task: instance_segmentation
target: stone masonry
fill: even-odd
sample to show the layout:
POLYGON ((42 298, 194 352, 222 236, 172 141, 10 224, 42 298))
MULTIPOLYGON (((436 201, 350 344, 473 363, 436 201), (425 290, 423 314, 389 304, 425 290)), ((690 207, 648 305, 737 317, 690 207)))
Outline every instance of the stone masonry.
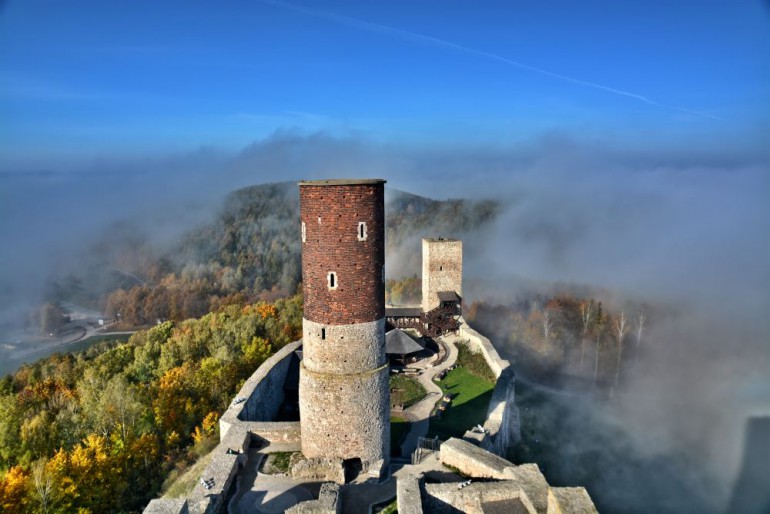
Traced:
POLYGON ((439 306, 438 293, 442 291, 452 291, 462 298, 462 241, 454 239, 436 238, 436 239, 422 239, 422 312, 428 312, 439 306))
POLYGON ((384 342, 384 180, 329 180, 300 182, 300 204, 304 306, 303 333, 303 359, 300 369, 300 408, 302 452, 307 459, 359 459, 364 470, 377 475, 386 470, 389 462, 389 406, 388 371, 384 342))

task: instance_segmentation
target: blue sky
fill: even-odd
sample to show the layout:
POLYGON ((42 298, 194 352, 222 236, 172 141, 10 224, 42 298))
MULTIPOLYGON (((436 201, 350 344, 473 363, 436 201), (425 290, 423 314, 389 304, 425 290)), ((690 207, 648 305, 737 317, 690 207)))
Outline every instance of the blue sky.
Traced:
POLYGON ((7 0, 0 11, 0 157, 9 165, 21 167, 69 158, 178 152, 205 146, 236 149, 279 130, 323 131, 403 144, 503 144, 554 130, 634 141, 753 141, 767 128, 770 75, 770 7, 759 0, 691 1, 491 1, 283 2, 237 1, 222 3, 191 1, 65 1, 7 0))

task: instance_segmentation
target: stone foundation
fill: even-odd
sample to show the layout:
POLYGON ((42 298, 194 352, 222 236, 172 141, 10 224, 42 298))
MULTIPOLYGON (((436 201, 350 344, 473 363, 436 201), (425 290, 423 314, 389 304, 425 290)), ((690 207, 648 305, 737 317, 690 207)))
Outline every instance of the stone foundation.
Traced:
POLYGON ((290 477, 297 479, 327 481, 331 481, 340 484, 345 484, 345 472, 343 459, 337 458, 307 458, 300 454, 295 454, 291 456, 290 465, 290 477))
POLYGON ((377 461, 389 463, 390 418, 389 413, 388 365, 365 373, 345 375, 318 373, 308 370, 303 364, 300 369, 300 409, 302 420, 302 452, 308 458, 335 456, 344 459, 360 458, 365 472, 377 461))

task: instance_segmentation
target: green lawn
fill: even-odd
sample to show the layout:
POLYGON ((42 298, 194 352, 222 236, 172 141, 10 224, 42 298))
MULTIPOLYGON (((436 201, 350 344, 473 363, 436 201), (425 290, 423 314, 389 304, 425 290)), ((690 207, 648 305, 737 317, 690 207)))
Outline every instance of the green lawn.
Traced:
POLYGON ((398 456, 400 455, 400 447, 404 440, 410 429, 411 425, 405 418, 397 415, 391 415, 391 455, 398 456))
POLYGON ((452 393, 457 395, 452 401, 450 406, 443 413, 441 418, 431 417, 428 437, 437 436, 442 439, 446 439, 450 437, 460 437, 470 428, 485 421, 489 404, 495 383, 477 376, 464 367, 459 367, 452 371, 438 384, 445 393, 452 393))
POLYGON ((390 375, 391 406, 402 405, 406 408, 416 403, 426 396, 427 392, 417 379, 402 374, 390 375))

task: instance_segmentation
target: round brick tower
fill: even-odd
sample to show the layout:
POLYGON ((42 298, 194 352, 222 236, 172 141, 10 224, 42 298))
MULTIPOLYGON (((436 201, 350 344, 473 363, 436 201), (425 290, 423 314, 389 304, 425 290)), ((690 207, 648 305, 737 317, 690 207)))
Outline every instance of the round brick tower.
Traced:
POLYGON ((308 458, 360 459, 363 470, 380 475, 389 463, 389 374, 385 351, 384 326, 384 179, 365 180, 327 180, 299 182, 302 243, 302 273, 304 298, 303 351, 299 389, 302 453, 308 458))

